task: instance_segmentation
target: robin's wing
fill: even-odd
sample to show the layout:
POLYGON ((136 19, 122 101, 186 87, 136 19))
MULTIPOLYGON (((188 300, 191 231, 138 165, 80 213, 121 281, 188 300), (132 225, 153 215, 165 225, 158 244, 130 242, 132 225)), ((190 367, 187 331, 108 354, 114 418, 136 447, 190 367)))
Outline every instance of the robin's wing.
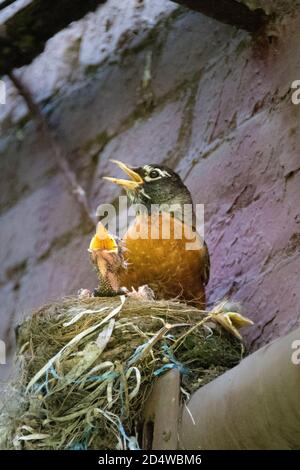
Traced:
POLYGON ((202 266, 202 277, 204 285, 207 285, 209 281, 210 273, 210 257, 207 245, 205 241, 203 243, 202 266))
POLYGON ((210 257, 207 245, 205 241, 202 236, 200 236, 195 227, 191 227, 186 225, 185 224, 184 233, 189 235, 190 239, 196 241, 196 249, 199 250, 200 260, 200 268, 201 272, 200 273, 202 282, 204 286, 208 284, 210 275, 210 257))

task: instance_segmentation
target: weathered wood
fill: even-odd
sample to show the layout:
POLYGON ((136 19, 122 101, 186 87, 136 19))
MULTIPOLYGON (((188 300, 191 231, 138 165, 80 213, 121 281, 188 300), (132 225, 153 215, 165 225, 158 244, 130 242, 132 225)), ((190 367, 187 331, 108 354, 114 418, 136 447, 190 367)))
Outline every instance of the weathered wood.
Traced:
POLYGON ((90 11, 94 11, 99 5, 106 2, 105 0, 18 0, 13 2, 9 0, 5 0, 0 3, 0 75, 8 73, 13 69, 30 63, 35 57, 43 51, 46 41, 73 21, 78 20, 90 11))
POLYGON ((183 449, 230 450, 257 450, 300 449, 300 328, 292 333, 269 344, 246 358, 238 365, 192 394, 191 398, 183 409, 181 423, 179 431, 179 448, 183 449))
POLYGON ((262 9, 251 10, 248 6, 235 0, 172 0, 175 2, 197 11, 222 22, 250 32, 254 32, 262 28, 268 22, 268 17, 262 9))
POLYGON ((178 428, 178 424, 180 408, 179 409, 180 387, 180 374, 177 369, 173 369, 155 381, 151 395, 145 407, 143 415, 144 420, 143 429, 142 448, 148 450, 152 449, 157 450, 173 450, 177 448, 178 428))

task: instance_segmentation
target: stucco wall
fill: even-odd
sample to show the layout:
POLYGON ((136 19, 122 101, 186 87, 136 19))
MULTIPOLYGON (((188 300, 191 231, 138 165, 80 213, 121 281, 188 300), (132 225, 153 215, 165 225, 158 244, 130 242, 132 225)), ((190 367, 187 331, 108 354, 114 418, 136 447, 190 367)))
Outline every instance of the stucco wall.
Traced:
MULTIPOLYGON (((271 38, 253 38, 246 33, 218 23, 195 12, 189 12, 168 1, 129 1, 121 7, 118 1, 110 0, 95 13, 74 24, 49 41, 45 52, 30 65, 19 72, 42 104, 68 153, 71 164, 86 191, 93 210, 102 202, 108 202, 118 197, 118 189, 101 181, 100 177, 111 172, 110 158, 120 159, 134 165, 150 162, 165 162, 180 172, 192 192, 195 203, 205 203, 206 237, 212 260, 211 280, 208 287, 210 302, 229 296, 242 302, 245 313, 255 321, 255 326, 247 332, 247 341, 255 348, 293 329, 300 322, 300 156, 299 107, 291 104, 291 82, 300 78, 300 11, 277 22, 271 38), (143 86, 146 64, 151 64, 150 78, 143 86)), ((81 287, 94 287, 97 282, 86 252, 90 234, 86 233, 76 205, 55 165, 49 150, 29 118, 26 107, 9 84, 8 103, 0 108, 1 129, 0 150, 0 272, 0 338, 9 342, 8 348, 13 349, 13 327, 25 313, 45 302, 67 294, 73 294, 81 287)), ((3 376, 9 367, 1 366, 3 376)))

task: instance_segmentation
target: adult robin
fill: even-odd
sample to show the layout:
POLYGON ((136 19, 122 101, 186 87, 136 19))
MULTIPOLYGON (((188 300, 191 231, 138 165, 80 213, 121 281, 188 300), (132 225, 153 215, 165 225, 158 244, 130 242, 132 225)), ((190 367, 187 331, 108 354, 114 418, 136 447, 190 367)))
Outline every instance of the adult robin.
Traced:
POLYGON ((121 287, 137 289, 142 285, 148 285, 154 292, 157 299, 171 299, 178 298, 204 309, 205 305, 205 287, 209 279, 210 263, 207 245, 197 232, 195 228, 195 214, 191 194, 177 173, 165 166, 154 164, 150 164, 133 169, 119 161, 112 161, 128 175, 130 179, 123 179, 108 177, 103 178, 122 187, 126 192, 135 209, 135 218, 121 241, 109 234, 102 224, 98 224, 97 231, 90 244, 91 258, 97 269, 100 281, 99 289, 95 291, 95 295, 108 295, 120 292, 121 287))

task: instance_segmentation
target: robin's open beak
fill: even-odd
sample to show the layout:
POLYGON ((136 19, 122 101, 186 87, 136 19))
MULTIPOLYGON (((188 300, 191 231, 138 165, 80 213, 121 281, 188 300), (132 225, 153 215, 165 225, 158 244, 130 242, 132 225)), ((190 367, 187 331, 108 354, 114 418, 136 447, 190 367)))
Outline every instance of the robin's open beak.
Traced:
POLYGON ((128 190, 134 190, 144 183, 144 182, 141 176, 129 167, 123 163, 119 161, 115 160, 110 160, 114 163, 128 175, 131 179, 131 180, 120 179, 111 177, 103 177, 103 179, 107 180, 115 184, 117 184, 128 190))

